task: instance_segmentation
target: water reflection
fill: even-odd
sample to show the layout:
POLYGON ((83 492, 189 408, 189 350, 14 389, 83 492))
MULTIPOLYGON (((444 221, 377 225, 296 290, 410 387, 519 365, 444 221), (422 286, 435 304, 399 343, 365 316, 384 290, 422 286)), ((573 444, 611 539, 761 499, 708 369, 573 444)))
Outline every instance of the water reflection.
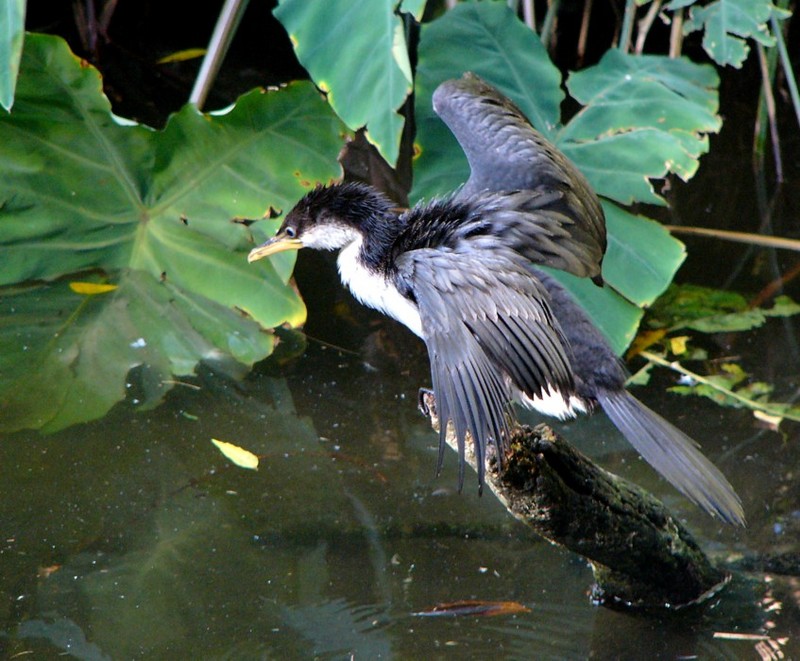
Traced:
MULTIPOLYGON (((32 652, 45 658, 61 653, 79 659, 220 657, 225 658, 465 658, 491 655, 503 658, 629 658, 632 649, 642 658, 753 656, 755 645, 775 645, 788 657, 800 655, 796 639, 800 625, 796 579, 761 573, 748 573, 704 609, 657 618, 599 609, 589 603, 590 572, 579 559, 535 539, 489 497, 479 498, 470 478, 462 495, 455 493, 457 461, 448 455, 443 476, 433 479, 437 438, 415 408, 416 389, 429 381, 424 347, 404 331, 353 306, 332 327, 326 317, 311 318, 308 331, 354 350, 343 352, 311 340, 300 358, 289 357, 304 348, 287 335, 274 358, 238 383, 207 369, 188 387, 178 383, 157 410, 140 411, 132 395, 103 420, 77 425, 48 437, 26 432, 4 437, 0 450, 2 544, 0 554, 1 652, 7 656, 32 652), (531 612, 497 617, 421 618, 412 616, 437 604, 469 599, 518 601, 531 612), (232 466, 210 443, 212 437, 236 443, 262 456, 257 473, 232 466)), ((712 555, 725 560, 796 548, 800 530, 796 478, 798 438, 755 430, 749 412, 663 394, 663 382, 638 395, 699 439, 745 498, 750 527, 742 533, 716 523, 676 494, 641 462, 601 416, 564 425, 563 433, 604 465, 652 490, 683 516, 712 555)), ((757 363, 766 350, 780 356, 782 336, 772 324, 749 337, 743 361, 757 363)), ((779 389, 790 390, 796 376, 792 367, 771 373, 779 389)))

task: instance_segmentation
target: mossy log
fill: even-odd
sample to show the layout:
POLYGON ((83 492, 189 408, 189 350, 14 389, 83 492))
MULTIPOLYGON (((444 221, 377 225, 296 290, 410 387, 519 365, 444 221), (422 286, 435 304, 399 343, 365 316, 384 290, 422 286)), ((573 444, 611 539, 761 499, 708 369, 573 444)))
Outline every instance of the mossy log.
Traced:
MULTIPOLYGON (((598 467, 544 424, 533 428, 516 425, 511 428, 509 449, 501 472, 495 457, 487 465, 486 484, 512 515, 554 544, 568 549, 586 558, 591 565, 596 583, 593 589, 593 597, 597 602, 610 606, 644 609, 678 608, 701 602, 724 586, 730 575, 711 563, 690 534, 659 500, 641 488, 598 467)), ((421 406, 429 415, 435 430, 438 426, 433 395, 427 392, 421 396, 421 406)), ((467 442, 466 460, 475 468, 475 456, 467 442)), ((453 434, 448 434, 448 444, 456 450, 453 434)))

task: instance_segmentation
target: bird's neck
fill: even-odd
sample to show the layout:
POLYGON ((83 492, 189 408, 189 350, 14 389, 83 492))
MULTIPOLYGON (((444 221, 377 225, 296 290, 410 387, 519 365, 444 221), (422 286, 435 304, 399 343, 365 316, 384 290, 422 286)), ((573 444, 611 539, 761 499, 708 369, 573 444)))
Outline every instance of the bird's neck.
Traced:
POLYGON ((385 275, 393 266, 393 248, 402 229, 401 219, 397 214, 389 210, 385 210, 381 213, 365 217, 360 226, 361 230, 359 240, 357 240, 357 257, 367 270, 374 271, 385 275))
MULTIPOLYGON (((407 327, 418 336, 424 338, 420 316, 416 303, 401 292, 392 276, 392 268, 384 264, 373 264, 376 254, 376 247, 368 248, 365 234, 360 236, 340 251, 337 262, 341 280, 359 301, 368 306, 392 317, 407 327)), ((383 254, 389 255, 389 250, 383 254)))

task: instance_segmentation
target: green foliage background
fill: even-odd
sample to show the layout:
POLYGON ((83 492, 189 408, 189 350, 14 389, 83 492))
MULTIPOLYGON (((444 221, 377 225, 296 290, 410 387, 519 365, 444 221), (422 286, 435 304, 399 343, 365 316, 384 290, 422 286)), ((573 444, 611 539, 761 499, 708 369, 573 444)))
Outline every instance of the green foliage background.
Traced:
MULTIPOLYGON (((273 326, 302 324, 304 305, 289 283, 293 259, 285 254, 248 266, 246 251, 274 231, 277 221, 233 222, 236 218, 263 218, 271 208, 286 211, 309 187, 341 176, 336 157, 351 132, 366 125, 367 136, 391 165, 397 160, 404 119, 399 111, 413 90, 416 128, 413 201, 447 193, 466 180, 468 169, 457 143, 431 109, 432 90, 442 81, 473 70, 513 99, 535 124, 581 168, 604 200, 610 234, 604 289, 561 274, 619 352, 632 340, 643 310, 668 286, 684 257, 683 246, 654 222, 623 208, 633 203, 664 204, 650 181, 672 174, 687 180, 708 148, 708 134, 719 130, 717 75, 712 66, 659 56, 635 56, 613 48, 595 65, 563 78, 537 37, 501 2, 465 2, 422 25, 414 72, 408 46, 409 25, 423 16, 424 0, 400 2, 282 0, 274 13, 290 34, 297 56, 325 97, 309 83, 293 83, 275 91, 256 90, 241 97, 226 114, 204 114, 187 105, 160 132, 113 116, 97 71, 75 57, 58 37, 28 34, 23 41, 24 1, 0 0, 0 139, 0 287, 0 430, 34 427, 51 430, 101 415, 126 394, 130 369, 142 371, 143 405, 155 405, 178 377, 192 374, 200 360, 247 367, 273 350, 273 326), (76 294, 69 285, 76 281, 111 283, 117 288, 105 294, 76 294), (562 116, 563 86, 580 110, 566 121, 562 116)), ((750 37, 769 44, 765 22, 776 11, 769 2, 720 0, 702 8, 692 7, 688 29, 723 35, 703 43, 721 64, 741 64, 750 37)), ((692 4, 675 0, 670 10, 692 4)))

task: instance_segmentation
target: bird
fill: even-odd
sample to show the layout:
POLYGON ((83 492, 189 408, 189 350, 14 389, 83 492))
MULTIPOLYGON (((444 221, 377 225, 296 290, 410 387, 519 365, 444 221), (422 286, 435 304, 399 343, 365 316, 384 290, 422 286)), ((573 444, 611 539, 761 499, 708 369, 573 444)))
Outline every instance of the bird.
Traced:
POLYGON ((746 520, 740 499, 724 475, 701 452, 693 439, 635 398, 626 388, 627 372, 618 356, 575 299, 548 271, 554 269, 586 277, 602 287, 602 263, 607 241, 602 205, 585 177, 567 157, 541 135, 513 102, 473 73, 439 84, 433 95, 433 108, 458 140, 470 165, 470 178, 456 191, 402 210, 375 188, 357 181, 320 185, 306 193, 286 215, 275 236, 248 252, 249 263, 286 250, 312 249, 338 252, 337 263, 341 281, 360 302, 400 322, 426 343, 431 367, 432 387, 441 424, 437 473, 441 471, 448 425, 452 424, 459 455, 459 490, 463 485, 466 441, 471 438, 475 452, 479 490, 485 481, 486 446, 493 442, 501 469, 514 401, 561 420, 601 408, 639 454, 691 501, 725 522, 744 526, 746 520))

